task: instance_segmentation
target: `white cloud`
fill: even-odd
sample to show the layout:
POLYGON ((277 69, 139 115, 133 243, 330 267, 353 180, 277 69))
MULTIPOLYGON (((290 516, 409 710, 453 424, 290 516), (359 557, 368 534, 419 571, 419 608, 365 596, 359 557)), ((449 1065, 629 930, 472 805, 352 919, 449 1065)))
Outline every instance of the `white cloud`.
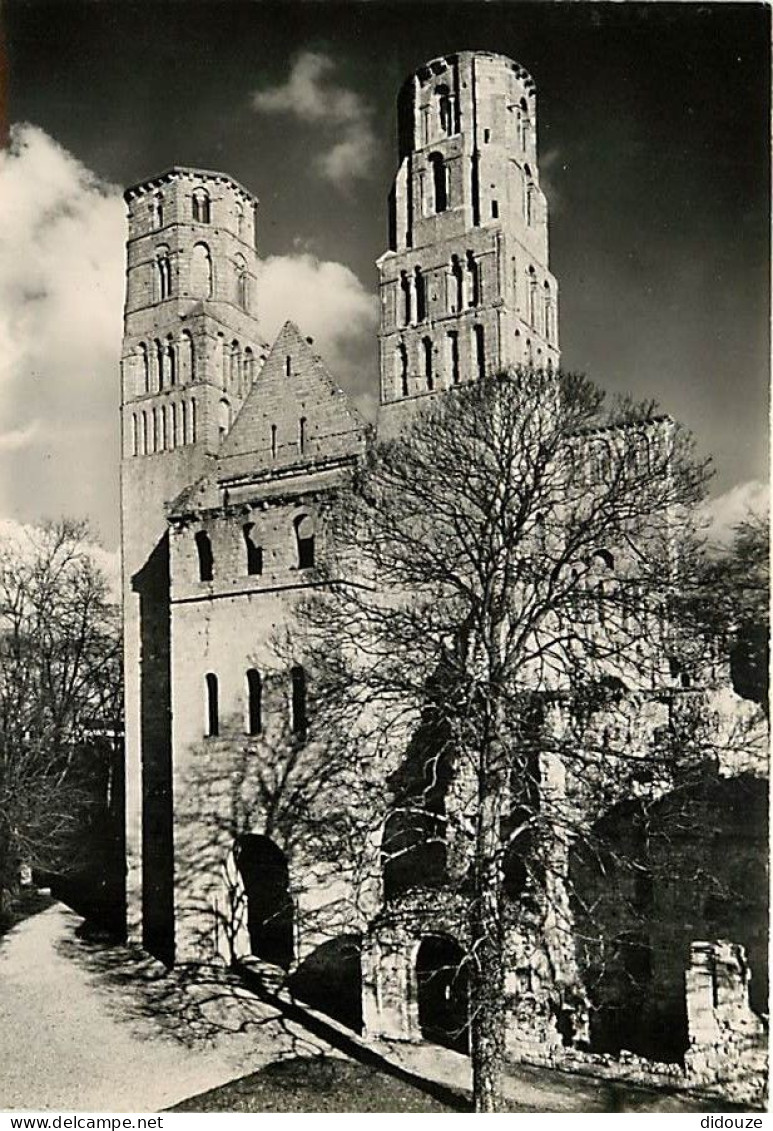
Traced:
POLYGON ((335 376, 351 387, 357 387, 359 376, 361 384, 363 360, 371 351, 378 320, 377 302, 348 267, 338 262, 323 261, 308 252, 294 255, 269 257, 262 265, 260 284, 260 318, 264 330, 270 341, 288 318, 294 320, 302 332, 314 338, 315 346, 335 376))
POLYGON ((752 480, 736 485, 718 497, 709 500, 703 505, 701 517, 706 525, 705 534, 712 543, 728 544, 732 541, 735 529, 738 524, 752 516, 767 516, 770 511, 770 488, 768 484, 758 480, 752 480))
POLYGON ((252 96, 252 106, 258 113, 289 115, 304 123, 327 126, 336 136, 325 151, 315 157, 314 163, 321 175, 339 186, 345 186, 353 180, 365 178, 370 175, 375 148, 375 137, 371 122, 372 110, 359 94, 328 80, 336 67, 334 60, 324 53, 306 51, 297 56, 285 83, 254 92, 252 96))
POLYGON ((123 282, 124 209, 119 188, 105 184, 39 128, 26 124, 14 127, 10 147, 0 154, 0 467, 0 510, 25 518, 48 514, 92 512, 110 539, 116 536, 115 444, 123 282), (90 443, 81 442, 85 428, 89 431, 90 443))

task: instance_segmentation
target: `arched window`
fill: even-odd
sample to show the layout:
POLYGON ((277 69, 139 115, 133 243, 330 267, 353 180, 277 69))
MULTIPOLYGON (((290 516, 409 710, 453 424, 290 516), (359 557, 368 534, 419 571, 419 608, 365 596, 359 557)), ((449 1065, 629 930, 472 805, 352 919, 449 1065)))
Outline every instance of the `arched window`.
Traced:
POLYGON ((481 303, 480 266, 473 253, 468 250, 466 258, 468 277, 468 306, 475 307, 481 303))
POLYGON ((435 93, 437 100, 438 119, 441 134, 445 136, 450 136, 455 132, 454 111, 454 107, 451 94, 447 85, 441 84, 435 88, 435 93))
POLYGON ((157 230, 163 227, 163 196, 158 192, 152 199, 149 205, 150 219, 151 229, 157 230))
POLYGON ((546 281, 544 296, 544 312, 545 334, 546 339, 552 343, 554 339, 553 300, 549 289, 549 285, 546 281))
POLYGON ((180 444, 185 445, 189 442, 188 427, 188 415, 186 402, 183 400, 180 404, 180 444))
POLYGON ((208 672, 205 676, 206 702, 206 736, 211 737, 217 737, 219 734, 219 714, 218 691, 218 680, 216 675, 208 672))
POLYGON ((534 267, 529 267, 529 293, 528 298, 529 302, 528 311, 530 324, 533 329, 537 329, 537 282, 534 267))
POLYGON ((180 373, 180 380, 181 384, 186 384, 194 380, 195 376, 195 366, 194 343, 191 333, 187 330, 183 330, 181 335, 179 351, 180 373))
POLYGON ((299 418, 298 441, 299 452, 302 454, 305 452, 307 435, 307 418, 303 416, 299 418))
POLYGON ((244 352, 243 363, 243 382, 242 386, 243 390, 249 390, 253 382, 254 366, 254 356, 251 347, 246 347, 244 352))
POLYGON ((166 450, 168 445, 167 428, 167 423, 165 406, 158 406, 157 412, 158 418, 158 450, 162 451, 166 450))
POLYGON ((427 337, 422 339, 422 347, 424 362, 424 373, 427 390, 432 391, 434 382, 433 369, 433 346, 431 338, 427 337))
POLYGON ((131 452, 132 456, 137 456, 139 452, 139 436, 137 415, 133 414, 131 418, 131 452))
POLYGON ((277 426, 273 423, 271 426, 271 449, 272 459, 276 459, 278 449, 277 430, 277 426))
POLYGON ((253 246, 256 251, 258 248, 258 232, 257 209, 257 205, 253 204, 252 209, 253 231, 253 246))
POLYGON ((485 363, 485 333, 483 325, 477 324, 473 327, 475 347, 475 354, 477 374, 480 379, 484 378, 486 370, 485 363))
POLYGON ((195 398, 191 398, 190 405, 190 432, 191 442, 195 443, 197 439, 197 407, 195 398))
POLYGON ((148 454, 149 448, 149 436, 148 417, 147 412, 143 411, 141 418, 141 454, 144 455, 148 454))
POLYGON ((227 399, 221 398, 218 407, 218 426, 219 436, 221 440, 227 435, 230 429, 231 419, 230 405, 227 399))
POLYGON ((234 340, 230 344, 228 370, 228 382, 231 388, 238 390, 241 367, 241 353, 238 341, 234 340))
POLYGON ((143 342, 138 345, 139 357, 140 385, 138 392, 147 394, 151 392, 150 368, 150 362, 147 345, 143 342))
POLYGON ((536 190, 533 182, 528 178, 524 185, 524 218, 527 225, 532 225, 535 219, 535 198, 536 190))
POLYGON ((190 278, 190 288, 192 297, 206 299, 211 298, 213 293, 212 262, 208 246, 203 243, 196 243, 193 248, 191 255, 190 278))
POLYGON ((304 514, 296 517, 294 521, 298 569, 305 569, 312 568, 315 563, 315 547, 314 524, 310 516, 304 514))
POLYGON ((434 209, 435 213, 442 213, 448 208, 448 190, 447 169, 443 156, 436 152, 429 155, 429 162, 432 169, 434 209))
POLYGON ((292 691, 291 708, 291 729, 293 734, 301 739, 305 737, 307 728, 307 684, 305 672, 303 666, 294 666, 291 670, 291 687, 292 691))
POLYGON ((165 345, 157 338, 154 342, 154 351, 156 364, 157 384, 157 391, 161 391, 164 387, 165 383, 165 370, 166 366, 165 345))
POLYGON ((254 523, 247 523, 243 525, 243 534, 245 545, 247 565, 247 573, 252 576, 261 575, 263 568, 263 558, 262 547, 255 543, 253 536, 255 525, 254 523))
POLYGON ((412 317, 412 289, 411 280, 407 272, 403 271, 401 273, 400 285, 402 294, 402 305, 403 325, 410 325, 412 317))
POLYGON ((245 215, 243 203, 237 200, 236 207, 237 236, 243 240, 245 237, 245 215))
POLYGON ((453 384, 458 384, 460 379, 459 352, 459 336, 457 331, 449 331, 448 336, 449 356, 451 380, 453 384))
POLYGON ((409 392, 408 369, 408 357, 407 348, 404 342, 400 342, 397 347, 396 354, 396 359, 398 372, 400 383, 401 394, 406 397, 409 392))
POLYGON ((169 429, 169 445, 170 449, 174 449, 179 443, 177 406, 173 401, 169 407, 170 416, 169 429))
POLYGON ((451 261, 451 274, 452 280, 450 308, 452 313, 458 313, 462 311, 464 303, 464 271, 460 260, 457 255, 453 255, 451 261))
POLYGON ((172 284, 171 267, 168 247, 157 248, 156 255, 157 300, 162 301, 167 299, 171 296, 172 290, 172 284))
POLYGON ((427 316, 426 285, 425 280, 420 267, 418 265, 414 270, 416 309, 416 320, 420 322, 425 320, 427 316))
POLYGON ((248 705, 247 730, 250 735, 259 735, 262 731, 262 679, 260 673, 254 669, 249 669, 246 674, 248 705))
POLYGON ((203 582, 209 582, 213 580, 213 555, 211 541, 209 535, 204 531, 198 531, 195 536, 195 542, 198 558, 199 580, 203 582))
POLYGON ((235 261, 237 302, 241 309, 247 311, 249 307, 249 280, 247 271, 246 262, 242 256, 238 255, 235 261))
POLYGON ((167 339, 166 350, 166 367, 168 378, 168 382, 170 386, 174 386, 177 382, 177 363, 176 353, 173 340, 171 336, 167 339))
POLYGON ((211 204, 209 195, 206 189, 200 187, 195 189, 192 195, 192 217, 195 222, 209 224, 211 219, 211 204))

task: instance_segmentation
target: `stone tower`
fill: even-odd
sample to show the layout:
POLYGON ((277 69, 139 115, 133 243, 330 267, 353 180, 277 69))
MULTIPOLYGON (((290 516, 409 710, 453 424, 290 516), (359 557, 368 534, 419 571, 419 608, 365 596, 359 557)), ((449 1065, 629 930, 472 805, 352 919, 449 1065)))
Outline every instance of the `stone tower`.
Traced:
POLYGON ((403 86, 398 99, 399 166, 390 198, 389 250, 378 260, 381 305, 380 336, 381 429, 388 434, 399 427, 399 418, 423 396, 510 365, 523 364, 550 367, 558 364, 557 284, 548 267, 547 204, 538 180, 535 85, 525 70, 507 57, 484 52, 464 52, 432 60, 412 75, 403 86))
POLYGON ((229 177, 213 172, 177 168, 125 191, 128 210, 127 276, 122 366, 122 462, 121 473, 122 551, 126 693, 127 837, 128 861, 127 894, 129 933, 137 938, 141 921, 144 945, 166 961, 173 951, 170 717, 169 582, 166 504, 201 475, 216 453, 267 352, 258 330, 256 306, 256 199, 229 177))

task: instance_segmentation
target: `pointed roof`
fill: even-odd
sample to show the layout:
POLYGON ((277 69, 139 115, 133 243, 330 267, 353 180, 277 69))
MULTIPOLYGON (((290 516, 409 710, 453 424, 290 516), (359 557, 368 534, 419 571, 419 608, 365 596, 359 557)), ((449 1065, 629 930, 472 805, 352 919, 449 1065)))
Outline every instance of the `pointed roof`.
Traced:
POLYGON ((288 320, 280 331, 218 454, 221 475, 282 468, 354 454, 360 450, 368 426, 330 374, 319 356, 312 351, 310 340, 304 338, 295 324, 288 320))

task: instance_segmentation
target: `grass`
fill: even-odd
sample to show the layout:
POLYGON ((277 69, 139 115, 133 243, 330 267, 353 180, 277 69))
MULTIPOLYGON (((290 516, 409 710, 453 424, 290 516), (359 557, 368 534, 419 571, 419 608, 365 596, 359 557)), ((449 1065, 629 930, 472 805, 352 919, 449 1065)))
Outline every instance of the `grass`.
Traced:
POLYGON ((318 1056, 311 1058, 294 1058, 272 1063, 260 1071, 188 1099, 169 1109, 174 1112, 232 1112, 236 1113, 285 1112, 307 1113, 380 1112, 440 1113, 464 1110, 466 1105, 460 1095, 458 1107, 441 1102, 422 1090, 370 1067, 337 1058, 318 1056))
POLYGON ((0 938, 20 922, 37 914, 52 905, 54 901, 50 895, 42 892, 32 886, 21 888, 11 896, 6 895, 6 900, 0 912, 0 938))

